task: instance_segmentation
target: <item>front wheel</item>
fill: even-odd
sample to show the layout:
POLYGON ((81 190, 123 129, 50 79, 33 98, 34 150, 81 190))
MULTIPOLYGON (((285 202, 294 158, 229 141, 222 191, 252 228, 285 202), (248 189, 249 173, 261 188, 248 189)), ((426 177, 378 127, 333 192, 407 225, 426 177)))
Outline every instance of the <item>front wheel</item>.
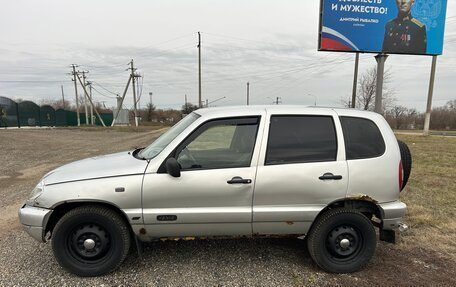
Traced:
POLYGON ((309 233, 307 242, 309 253, 316 264, 325 271, 333 273, 348 273, 357 271, 364 267, 369 261, 373 255, 376 247, 376 234, 373 226, 369 219, 357 210, 339 208, 327 211, 318 218, 312 227, 309 233))
POLYGON ((52 246, 54 254, 59 264, 64 268, 70 272, 80 276, 99 276, 110 272, 117 268, 127 256, 130 245, 130 237, 129 230, 125 222, 121 216, 115 212, 107 208, 92 206, 83 206, 74 209, 65 214, 58 222, 53 230, 52 246))

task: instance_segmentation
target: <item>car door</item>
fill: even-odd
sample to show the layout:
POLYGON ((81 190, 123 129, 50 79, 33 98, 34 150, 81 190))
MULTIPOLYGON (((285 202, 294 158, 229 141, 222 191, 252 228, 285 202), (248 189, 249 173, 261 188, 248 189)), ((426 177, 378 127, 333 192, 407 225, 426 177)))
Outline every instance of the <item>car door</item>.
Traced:
POLYGON ((175 157, 182 167, 180 177, 173 177, 166 173, 164 162, 157 172, 145 173, 143 185, 143 215, 147 236, 152 237, 187 236, 248 235, 252 233, 252 206, 253 190, 260 145, 260 116, 250 116, 248 117, 222 118, 213 119, 203 123, 178 145, 168 157, 175 157))
POLYGON ((253 232, 259 234, 305 234, 318 213, 331 202, 345 197, 348 180, 347 164, 345 160, 344 145, 339 120, 333 111, 312 109, 306 114, 274 114, 269 117, 269 125, 265 125, 268 132, 267 141, 263 142, 261 156, 258 168, 253 203, 253 232))

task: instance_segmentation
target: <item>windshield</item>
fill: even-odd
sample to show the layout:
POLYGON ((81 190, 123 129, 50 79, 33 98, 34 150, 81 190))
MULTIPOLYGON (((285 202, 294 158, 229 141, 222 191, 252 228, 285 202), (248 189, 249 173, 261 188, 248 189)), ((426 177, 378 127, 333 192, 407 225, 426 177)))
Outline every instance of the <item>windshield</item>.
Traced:
POLYGON ((183 118, 183 119, 176 124, 170 129, 162 135, 150 145, 141 151, 139 155, 143 158, 148 159, 154 158, 156 156, 172 141, 183 131, 195 121, 200 117, 200 116, 195 113, 191 113, 183 118))

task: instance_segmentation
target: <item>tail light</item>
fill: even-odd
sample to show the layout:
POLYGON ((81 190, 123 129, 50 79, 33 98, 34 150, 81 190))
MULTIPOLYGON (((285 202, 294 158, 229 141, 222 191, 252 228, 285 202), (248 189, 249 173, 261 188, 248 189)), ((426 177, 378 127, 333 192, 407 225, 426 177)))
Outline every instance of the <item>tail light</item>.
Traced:
POLYGON ((402 162, 400 159, 399 166, 398 176, 399 180, 399 191, 402 191, 403 187, 403 169, 402 162))

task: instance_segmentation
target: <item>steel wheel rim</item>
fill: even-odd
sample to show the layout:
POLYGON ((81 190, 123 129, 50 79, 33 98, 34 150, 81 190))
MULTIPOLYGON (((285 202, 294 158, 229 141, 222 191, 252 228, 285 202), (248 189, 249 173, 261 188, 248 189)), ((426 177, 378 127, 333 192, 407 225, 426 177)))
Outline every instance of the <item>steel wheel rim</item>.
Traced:
POLYGON ((105 259, 111 247, 111 237, 109 233, 106 229, 99 225, 94 223, 85 223, 78 225, 71 231, 67 237, 68 250, 73 258, 85 264, 92 264, 97 263, 105 259))
POLYGON ((349 225, 340 225, 335 227, 327 234, 326 241, 326 248, 330 255, 333 260, 338 261, 346 261, 350 260, 358 255, 362 249, 363 245, 363 238, 360 231, 356 227, 349 225))

